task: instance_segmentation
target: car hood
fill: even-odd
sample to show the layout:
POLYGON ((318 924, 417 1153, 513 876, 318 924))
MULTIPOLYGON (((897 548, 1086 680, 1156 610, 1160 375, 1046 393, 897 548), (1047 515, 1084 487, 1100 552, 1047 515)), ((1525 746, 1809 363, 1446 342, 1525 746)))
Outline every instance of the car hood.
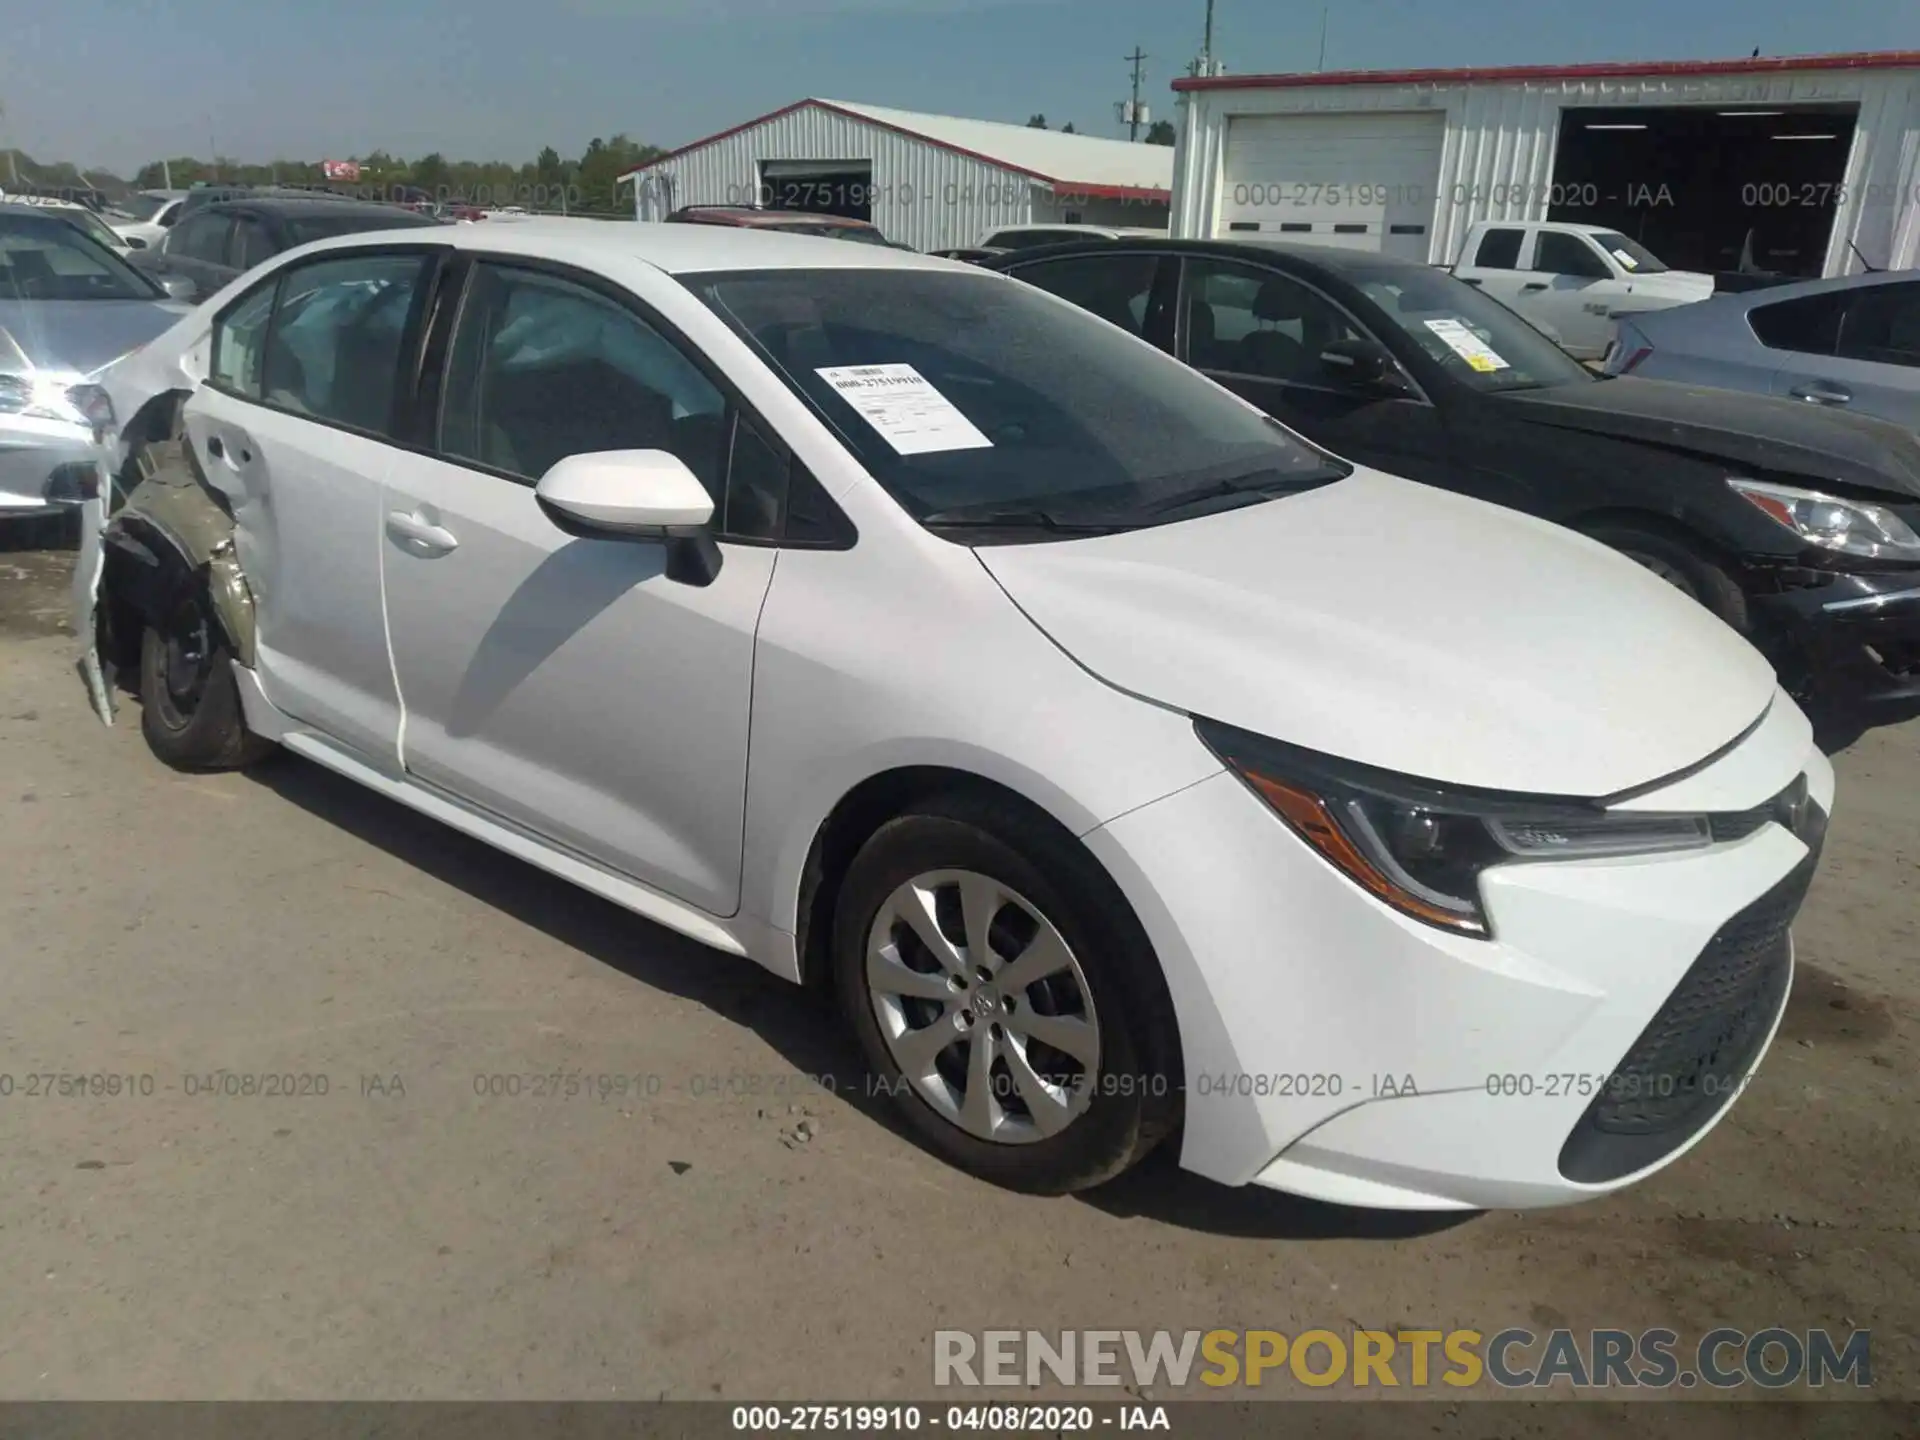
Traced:
POLYGON ((1513 391, 1492 398, 1508 416, 1551 427, 1614 437, 1720 459, 1733 467, 1839 481, 1909 497, 1920 496, 1920 435, 1888 422, 1777 397, 1625 376, 1588 384, 1572 384, 1531 391, 1513 391))
POLYGON ((1706 273, 1670 270, 1654 274, 1632 276, 1627 279, 1628 295, 1642 299, 1686 302, 1706 299, 1715 291, 1715 277, 1706 273))
POLYGON ((1723 749, 1764 714, 1777 688, 1770 665, 1741 637, 1665 582, 1587 538, 1523 514, 1365 469, 1314 491, 1180 523, 1077 541, 979 548, 979 559, 1034 624, 1095 677, 1147 700, 1349 760, 1450 784, 1560 796, 1601 797, 1667 777, 1723 749))
POLYGON ((178 309, 156 300, 17 301, 0 301, 0 364, 25 362, 37 370, 70 371, 88 376, 140 346, 172 325, 180 317, 178 309))

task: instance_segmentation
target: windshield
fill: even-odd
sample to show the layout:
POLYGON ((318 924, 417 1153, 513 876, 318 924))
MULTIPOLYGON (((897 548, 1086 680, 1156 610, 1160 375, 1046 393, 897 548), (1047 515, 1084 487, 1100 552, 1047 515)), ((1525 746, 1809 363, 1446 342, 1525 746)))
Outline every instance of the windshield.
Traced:
POLYGON ((1262 490, 1327 483, 1351 470, 1172 358, 1073 306, 992 273, 860 268, 690 277, 690 286, 816 408, 880 483, 913 515, 928 522, 969 515, 1095 523, 1120 528, 1174 518, 1167 505, 1182 495, 1238 485, 1216 503, 1249 503, 1262 490))
POLYGON ((136 222, 149 221, 170 201, 170 197, 136 193, 126 197, 113 207, 117 212, 136 222))
POLYGON ((1668 271, 1669 267, 1638 242, 1616 232, 1600 232, 1589 237, 1604 250, 1609 252, 1620 266, 1630 274, 1655 274, 1668 271))
POLYGON ((1492 393, 1594 381, 1595 377, 1538 328, 1478 289, 1440 271, 1409 266, 1375 267, 1356 264, 1345 270, 1348 277, 1449 376, 1483 392, 1492 393))
POLYGON ((388 213, 374 213, 360 212, 341 215, 314 215, 289 218, 285 227, 289 236, 289 248, 312 241, 343 235, 386 229, 434 225, 438 221, 407 211, 396 209, 388 213))
POLYGON ((111 251, 88 237, 66 219, 35 215, 0 215, 0 299, 66 301, 95 300, 153 300, 161 293, 111 251))

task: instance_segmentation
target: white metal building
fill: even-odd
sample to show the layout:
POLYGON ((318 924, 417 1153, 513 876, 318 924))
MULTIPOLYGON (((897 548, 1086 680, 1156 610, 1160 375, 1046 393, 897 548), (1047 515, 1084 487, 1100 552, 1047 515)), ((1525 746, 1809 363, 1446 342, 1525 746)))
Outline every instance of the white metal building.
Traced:
POLYGON ((1176 163, 1172 232, 1179 236, 1288 235, 1313 243, 1355 246, 1437 263, 1454 263, 1468 226, 1479 220, 1563 219, 1607 224, 1639 239, 1673 267, 1723 272, 1749 265, 1789 274, 1828 275, 1916 266, 1920 252, 1920 51, 1695 62, 1195 77, 1175 81, 1184 111, 1176 163))
POLYGON ((993 229, 1012 224, 1071 223, 1158 227, 1167 225, 1174 154, 1170 147, 821 99, 807 99, 677 150, 621 178, 634 184, 636 217, 653 220, 686 205, 735 205, 820 211, 872 220, 888 238, 924 250, 976 245, 993 229))

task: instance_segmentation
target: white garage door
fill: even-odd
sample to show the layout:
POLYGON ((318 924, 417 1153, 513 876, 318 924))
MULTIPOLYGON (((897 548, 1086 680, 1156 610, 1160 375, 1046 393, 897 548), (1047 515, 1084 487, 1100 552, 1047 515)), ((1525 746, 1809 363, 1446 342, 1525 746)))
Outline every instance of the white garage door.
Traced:
POLYGON ((1373 250, 1419 261, 1427 261, 1434 222, 1445 119, 1440 113, 1410 113, 1240 116, 1229 119, 1217 235, 1252 234, 1293 237, 1303 242, 1373 250))

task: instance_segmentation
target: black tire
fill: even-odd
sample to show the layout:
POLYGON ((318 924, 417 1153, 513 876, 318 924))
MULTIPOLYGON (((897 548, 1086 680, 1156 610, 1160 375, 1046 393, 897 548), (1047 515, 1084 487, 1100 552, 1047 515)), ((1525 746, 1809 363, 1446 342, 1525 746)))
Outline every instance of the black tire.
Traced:
POLYGON ((1684 536, 1654 525, 1611 521, 1588 529, 1585 533, 1648 568, 1691 597, 1735 629, 1745 634, 1750 627, 1745 594, 1730 574, 1697 544, 1684 536))
POLYGON ((161 629, 149 625, 142 634, 140 673, 143 735, 155 756, 174 768, 191 771, 212 771, 242 768, 263 758, 274 746, 246 729, 228 647, 202 596, 183 598, 161 629))
POLYGON ((934 1151, 961 1169, 1011 1189, 1058 1195, 1097 1186, 1135 1164, 1178 1125, 1182 1078, 1171 1001, 1151 947, 1116 885, 1074 838, 1004 800, 960 794, 927 801, 882 826, 855 855, 836 900, 833 930, 834 984, 872 1073, 894 1099, 910 1128, 934 1151), (1080 966, 1098 1023, 1100 1054, 1096 1073, 1087 1076, 1087 1107, 1055 1135, 1014 1145, 978 1138, 938 1111, 908 1083, 882 1035, 866 973, 867 935, 896 888, 917 876, 940 870, 974 871, 1018 893, 1056 928, 1080 966))

